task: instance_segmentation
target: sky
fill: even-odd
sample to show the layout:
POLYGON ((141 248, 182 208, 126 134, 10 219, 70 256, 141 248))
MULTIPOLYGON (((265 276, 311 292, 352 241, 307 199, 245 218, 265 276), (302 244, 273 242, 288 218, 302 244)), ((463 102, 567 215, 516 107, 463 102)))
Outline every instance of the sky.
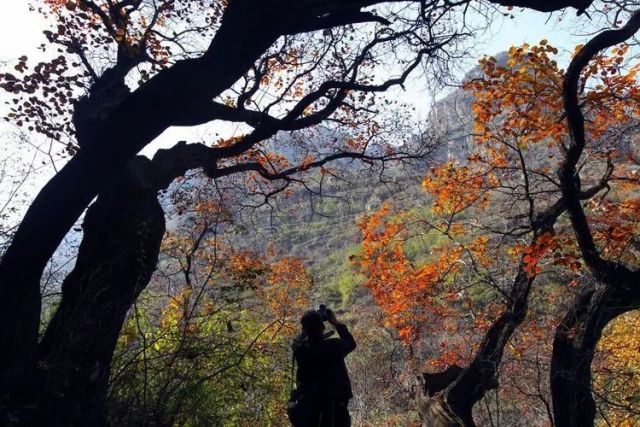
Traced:
MULTIPOLYGON (((478 41, 474 42, 478 51, 490 54, 505 50, 511 45, 516 45, 524 43, 535 43, 543 39, 547 39, 558 47, 569 47, 571 43, 582 39, 578 33, 588 31, 588 27, 581 30, 570 23, 573 12, 569 12, 561 24, 557 22, 558 14, 553 15, 529 11, 514 10, 514 19, 505 19, 495 23, 478 41)), ((39 14, 29 11, 28 0, 0 0, 0 38, 3 42, 0 51, 0 60, 9 60, 14 59, 26 53, 36 53, 37 46, 45 41, 42 31, 46 29, 47 23, 39 14)))
MULTIPOLYGON (((483 54, 494 54, 508 49, 509 46, 525 43, 534 44, 543 39, 547 39, 562 52, 571 51, 573 46, 584 41, 585 37, 580 35, 592 28, 588 27, 580 28, 571 23, 574 12, 567 12, 559 24, 558 14, 552 15, 528 11, 515 10, 513 19, 507 18, 498 20, 480 36, 474 39, 473 49, 475 54, 467 63, 460 65, 460 70, 464 71, 474 66, 477 58, 483 54)), ((28 0, 0 0, 0 68, 13 63, 22 54, 34 59, 38 57, 38 46, 45 41, 43 31, 49 26, 44 18, 35 12, 29 11, 28 0)), ((218 128, 209 126, 187 129, 169 129, 141 153, 150 156, 159 148, 169 147, 179 140, 197 141, 202 140, 211 140, 216 132, 228 137, 237 129, 221 123, 218 128)), ((426 93, 424 87, 409 82, 406 91, 398 90, 388 96, 399 98, 414 105, 420 114, 425 114, 436 95, 426 93)), ((0 161, 6 160, 7 156, 21 156, 25 161, 34 153, 19 146, 8 134, 16 130, 5 123, 0 123, 0 134, 3 146, 0 161)), ((26 191, 35 192, 62 164, 49 165, 40 167, 40 172, 29 182, 26 191)), ((7 98, 5 94, 0 93, 0 116, 7 114, 7 106, 3 105, 7 98)), ((441 92, 440 97, 447 92, 441 92)), ((46 145, 47 141, 41 143, 46 145)))
MULTIPOLYGON (((552 15, 529 11, 513 11, 514 19, 507 18, 496 21, 485 33, 474 39, 473 49, 478 57, 483 54, 493 54, 506 50, 512 45, 519 45, 526 42, 532 44, 546 39, 561 50, 571 50, 572 46, 584 40, 579 34, 580 30, 570 23, 573 12, 568 12, 562 21, 558 23, 558 14, 552 15)), ((3 42, 0 48, 0 61, 12 63, 18 57, 25 54, 33 58, 38 56, 37 46, 45 42, 43 33, 48 23, 38 13, 29 11, 29 0, 0 0, 0 38, 3 42)), ((397 94, 404 100, 415 103, 420 112, 428 108, 423 92, 424 88, 415 88, 415 90, 397 94)), ((144 153, 148 155, 153 153, 157 148, 172 145, 174 131, 169 134, 162 136, 144 153), (168 141, 167 136, 172 137, 168 141)), ((476 59, 471 57, 467 64, 461 66, 462 71, 472 67, 476 59)), ((196 134, 203 130, 195 130, 196 134)), ((0 100, 4 99, 0 93, 0 100)), ((0 110, 3 115, 5 110, 0 110)))

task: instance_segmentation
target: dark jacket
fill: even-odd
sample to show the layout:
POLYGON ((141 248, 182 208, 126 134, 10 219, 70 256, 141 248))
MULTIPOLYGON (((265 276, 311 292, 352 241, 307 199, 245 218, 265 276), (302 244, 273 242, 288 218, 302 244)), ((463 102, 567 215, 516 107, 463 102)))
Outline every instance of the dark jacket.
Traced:
POLYGON ((327 338, 318 340, 298 339, 294 346, 294 355, 298 368, 296 377, 298 390, 304 395, 310 397, 315 401, 319 403, 334 401, 347 401, 353 396, 350 381, 344 360, 345 356, 356 348, 356 342, 345 325, 336 323, 335 327, 340 338, 327 338))

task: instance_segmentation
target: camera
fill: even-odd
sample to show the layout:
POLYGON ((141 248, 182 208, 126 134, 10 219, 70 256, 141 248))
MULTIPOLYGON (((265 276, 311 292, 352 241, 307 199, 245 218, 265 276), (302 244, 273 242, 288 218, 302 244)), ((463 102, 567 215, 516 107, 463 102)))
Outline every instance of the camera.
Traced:
POLYGON ((328 310, 325 304, 320 304, 317 310, 318 313, 320 314, 323 321, 328 321, 329 317, 328 316, 328 310))

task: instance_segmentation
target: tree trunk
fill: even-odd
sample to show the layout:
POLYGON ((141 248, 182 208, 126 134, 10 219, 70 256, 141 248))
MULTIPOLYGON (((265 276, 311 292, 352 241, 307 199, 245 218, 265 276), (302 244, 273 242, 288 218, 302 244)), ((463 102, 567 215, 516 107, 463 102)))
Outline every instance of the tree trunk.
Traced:
MULTIPOLYGON (((139 151, 169 127, 195 112, 240 79, 289 24, 287 12, 264 3, 236 1, 229 6, 221 25, 205 55, 201 57, 182 61, 162 71, 127 97, 117 90, 114 99, 107 97, 96 106, 91 102, 76 104, 76 108, 88 107, 89 111, 75 111, 74 124, 86 138, 78 141, 81 149, 40 191, 25 215, 12 241, 0 262, 0 300, 4 301, 0 314, 0 402, 11 407, 24 405, 31 397, 36 356, 40 310, 40 279, 45 266, 68 231, 89 204, 139 151)), ((90 93, 89 101, 99 94, 90 93)))
POLYGON ((498 384, 496 377, 506 345, 517 327, 524 321, 528 308, 528 296, 534 279, 520 269, 516 277, 510 294, 512 301, 509 307, 491 326, 485 334, 482 342, 469 367, 462 369, 454 365, 440 374, 422 374, 422 393, 416 398, 423 427, 476 427, 473 418, 473 406, 483 398, 486 392, 496 388, 498 384))
POLYGON ((126 314, 140 293, 147 285, 156 266, 160 245, 165 229, 164 213, 157 199, 156 189, 145 184, 144 169, 150 162, 143 158, 136 158, 133 165, 101 195, 88 210, 83 224, 84 234, 75 268, 65 280, 62 289, 62 300, 39 345, 37 366, 39 391, 36 412, 37 425, 65 426, 70 425, 100 425, 104 423, 104 404, 110 371, 111 358, 126 314))
POLYGON ((452 365, 442 372, 433 374, 429 373, 424 373, 418 377, 420 388, 425 393, 417 395, 417 403, 418 411, 421 416, 423 427, 458 427, 464 424, 462 420, 451 410, 446 402, 442 391, 451 385, 462 373, 463 369, 456 365, 452 365))
MULTIPOLYGON (((554 339, 551 366, 551 386, 554 419, 556 427, 580 427, 595 425, 596 408, 592 393, 592 377, 591 366, 597 345, 603 330, 609 322, 622 314, 640 307, 640 296, 637 290, 637 283, 624 277, 609 277, 610 285, 603 285, 595 290, 587 291, 578 296, 573 305, 557 328, 554 339)), ((619 276, 626 276, 622 271, 619 276)))
POLYGON ((0 295, 3 302, 3 308, 0 313, 0 393, 4 394, 11 391, 13 400, 19 402, 28 395, 28 390, 33 381, 31 374, 35 358, 41 304, 39 282, 42 273, 51 255, 74 222, 95 195, 89 188, 94 186, 91 170, 99 173, 105 168, 95 157, 84 151, 76 156, 51 180, 47 183, 28 211, 10 246, 4 256, 0 265, 0 295), (73 187, 78 191, 68 191, 73 187))

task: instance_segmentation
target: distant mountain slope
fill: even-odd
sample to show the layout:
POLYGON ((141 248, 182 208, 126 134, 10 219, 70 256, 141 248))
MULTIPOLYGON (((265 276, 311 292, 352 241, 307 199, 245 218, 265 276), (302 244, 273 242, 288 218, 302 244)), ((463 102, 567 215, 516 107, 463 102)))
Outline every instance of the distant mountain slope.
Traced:
MULTIPOLYGON (((385 165, 385 180, 380 181, 377 172, 372 173, 357 162, 340 162, 342 179, 330 178, 323 179, 322 197, 313 194, 306 189, 299 189, 289 196, 276 199, 271 207, 261 209, 242 219, 241 230, 234 239, 237 246, 265 253, 272 243, 280 255, 301 257, 305 260, 313 275, 318 299, 335 302, 344 297, 346 282, 353 281, 353 274, 347 257, 359 247, 361 237, 356 221, 364 214, 372 211, 388 200, 406 207, 415 207, 428 203, 420 184, 432 163, 449 159, 465 162, 472 148, 472 120, 471 109, 472 97, 459 87, 435 104, 427 119, 438 137, 439 145, 428 158, 403 165, 385 165)), ((310 152, 321 153, 323 144, 341 136, 323 130, 317 135, 322 141, 306 141, 297 147, 281 154, 293 161, 298 161, 310 152)), ((478 66, 466 73, 465 80, 479 77, 481 71, 478 66)), ((282 138, 287 139, 293 138, 285 133, 267 145, 282 145, 282 138)), ((507 53, 496 54, 497 64, 505 64, 507 53)), ((415 139, 411 144, 421 143, 415 139)), ((283 144, 295 147, 295 144, 283 144)))

